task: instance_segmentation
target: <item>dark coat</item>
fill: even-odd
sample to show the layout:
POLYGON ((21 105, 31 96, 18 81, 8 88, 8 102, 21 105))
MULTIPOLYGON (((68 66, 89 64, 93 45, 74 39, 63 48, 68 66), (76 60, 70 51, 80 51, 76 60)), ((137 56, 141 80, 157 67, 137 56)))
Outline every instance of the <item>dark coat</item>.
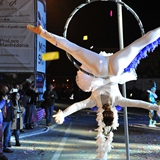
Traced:
POLYGON ((56 91, 54 90, 48 91, 50 90, 46 90, 43 95, 43 99, 45 99, 46 105, 49 106, 54 105, 56 99, 58 99, 58 97, 56 91))
MULTIPOLYGON (((7 111, 7 115, 8 116, 4 117, 4 114, 3 115, 3 122, 8 122, 13 121, 14 117, 15 119, 14 113, 14 109, 12 103, 11 99, 9 103, 6 103, 7 111)), ((4 108, 2 109, 2 113, 5 113, 4 112, 4 108)))
POLYGON ((23 106, 26 107, 27 105, 27 101, 26 92, 24 89, 18 91, 20 94, 20 98, 22 101, 23 106))
POLYGON ((26 92, 27 98, 27 104, 34 104, 35 106, 36 102, 36 98, 38 95, 34 90, 30 89, 29 88, 26 92))

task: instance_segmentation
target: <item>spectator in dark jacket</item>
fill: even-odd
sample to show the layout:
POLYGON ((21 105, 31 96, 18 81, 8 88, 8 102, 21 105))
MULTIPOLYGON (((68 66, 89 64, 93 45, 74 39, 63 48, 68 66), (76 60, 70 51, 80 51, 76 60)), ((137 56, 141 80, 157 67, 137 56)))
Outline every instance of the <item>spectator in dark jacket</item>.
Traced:
POLYGON ((43 97, 44 100, 45 98, 45 105, 46 119, 46 124, 47 126, 51 126, 51 122, 52 114, 53 113, 55 100, 59 98, 58 97, 56 91, 55 92, 53 84, 49 84, 48 87, 48 89, 44 92, 43 97))
POLYGON ((36 98, 38 95, 36 92, 36 87, 35 89, 34 84, 30 84, 30 85, 27 91, 26 90, 27 99, 26 114, 26 129, 33 129, 32 122, 32 115, 34 112, 34 105, 36 105, 36 98))
POLYGON ((12 151, 14 150, 11 150, 7 147, 11 147, 9 146, 11 134, 11 125, 14 118, 14 110, 12 105, 12 101, 9 99, 8 99, 6 104, 2 111, 3 113, 3 152, 10 153, 14 152, 12 151))

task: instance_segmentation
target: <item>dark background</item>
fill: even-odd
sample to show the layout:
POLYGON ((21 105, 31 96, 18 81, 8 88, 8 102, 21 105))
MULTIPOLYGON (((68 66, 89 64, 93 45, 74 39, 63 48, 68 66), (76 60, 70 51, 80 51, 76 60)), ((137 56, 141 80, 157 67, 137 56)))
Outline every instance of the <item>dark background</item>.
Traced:
MULTIPOLYGON (((103 49, 109 49, 115 51, 115 47, 117 51, 119 47, 118 36, 117 9, 115 2, 107 2, 97 1, 99 2, 94 2, 84 7, 78 11, 72 19, 69 26, 67 38, 73 42, 86 48, 90 48, 90 46, 94 46, 92 50, 99 52, 103 49), (83 35, 88 35, 89 38, 87 42, 82 40, 83 35), (111 9, 114 15, 110 18, 110 13, 111 9)), ((58 35, 63 36, 64 27, 69 16, 73 11, 77 7, 81 4, 87 2, 84 0, 47 0, 47 30, 58 35)), ((142 22, 145 32, 146 32, 160 26, 160 22, 159 18, 160 12, 159 5, 157 0, 124 0, 124 2, 134 10, 137 14, 142 22)), ((72 76, 76 75, 77 70, 73 65, 68 59, 64 51, 61 50, 47 42, 47 51, 59 51, 60 55, 60 59, 59 60, 47 62, 47 74, 57 76, 72 76)), ((141 36, 141 33, 137 22, 133 15, 127 10, 123 6, 123 16, 124 38, 124 46, 129 44, 141 36)), ((139 64, 138 68, 141 66, 139 64)))
MULTIPOLYGON (((74 42, 79 45, 89 49, 93 46, 92 50, 99 53, 100 51, 113 52, 113 53, 119 50, 118 30, 117 11, 117 6, 115 2, 105 1, 98 1, 89 4, 81 9, 75 14, 70 23, 68 28, 67 37, 70 41, 74 42), (83 41, 82 39, 84 35, 88 35, 88 41, 83 41), (110 15, 110 11, 112 11, 112 18, 110 15)), ((65 51, 58 48, 47 42, 47 51, 59 51, 60 55, 60 59, 52 61, 47 61, 47 83, 51 82, 55 79, 56 89, 61 99, 67 99, 74 91, 75 99, 79 100, 88 97, 90 93, 85 93, 80 90, 77 86, 75 82, 75 78, 77 69, 71 62, 66 55, 65 51), (65 79, 69 79, 68 83, 65 79)), ((63 37, 64 27, 71 13, 80 5, 86 2, 85 0, 46 0, 47 6, 47 24, 46 26, 48 31, 63 37)), ((144 27, 145 33, 160 26, 160 19, 159 17, 160 13, 159 4, 157 0, 123 0, 127 5, 134 10, 139 17, 144 27)), ((151 78, 151 81, 154 81, 154 78, 160 78, 159 69, 160 71, 160 46, 154 52, 148 55, 148 58, 143 59, 138 66, 136 71, 138 75, 138 78, 151 78)), ((131 43, 142 35, 138 24, 135 18, 127 9, 123 7, 122 9, 123 13, 123 21, 124 43, 124 47, 131 43)), ((136 92, 132 98, 137 99, 147 100, 146 98, 147 96, 146 91, 138 90, 135 85, 136 92)), ((127 89, 127 97, 132 91, 127 89)), ((157 88, 157 94, 159 89, 157 88)))

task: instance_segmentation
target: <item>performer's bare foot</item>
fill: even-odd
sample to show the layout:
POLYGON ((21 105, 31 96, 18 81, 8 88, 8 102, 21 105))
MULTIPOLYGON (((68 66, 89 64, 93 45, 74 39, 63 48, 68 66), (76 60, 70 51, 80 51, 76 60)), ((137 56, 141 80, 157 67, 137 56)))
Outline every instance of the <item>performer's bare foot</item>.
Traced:
POLYGON ((26 26, 28 30, 33 32, 37 34, 40 34, 43 28, 41 27, 43 26, 38 25, 40 26, 34 26, 29 24, 26 26))

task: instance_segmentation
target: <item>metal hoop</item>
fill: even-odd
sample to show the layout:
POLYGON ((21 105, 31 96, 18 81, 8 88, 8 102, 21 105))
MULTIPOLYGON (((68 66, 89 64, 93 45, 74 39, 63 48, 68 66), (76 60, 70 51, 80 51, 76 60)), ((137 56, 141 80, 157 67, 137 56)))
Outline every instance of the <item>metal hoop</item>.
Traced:
MULTIPOLYGON (((127 9, 129 11, 130 11, 137 21, 141 32, 142 37, 145 33, 144 30, 143 25, 140 19, 133 9, 131 8, 123 2, 122 1, 114 0, 87 0, 86 2, 80 5, 76 8, 75 9, 70 15, 66 22, 64 29, 63 35, 66 39, 67 37, 67 32, 69 24, 73 17, 79 10, 93 2, 100 1, 107 1, 114 2, 121 5, 127 9)), ((96 78, 102 78, 100 77, 98 77, 94 75, 93 74, 88 72, 81 68, 80 67, 74 60, 74 59, 70 54, 66 52, 66 54, 68 58, 74 65, 78 70, 80 70, 86 74, 96 78)), ((107 77, 102 77, 104 78, 105 78, 107 77)))

